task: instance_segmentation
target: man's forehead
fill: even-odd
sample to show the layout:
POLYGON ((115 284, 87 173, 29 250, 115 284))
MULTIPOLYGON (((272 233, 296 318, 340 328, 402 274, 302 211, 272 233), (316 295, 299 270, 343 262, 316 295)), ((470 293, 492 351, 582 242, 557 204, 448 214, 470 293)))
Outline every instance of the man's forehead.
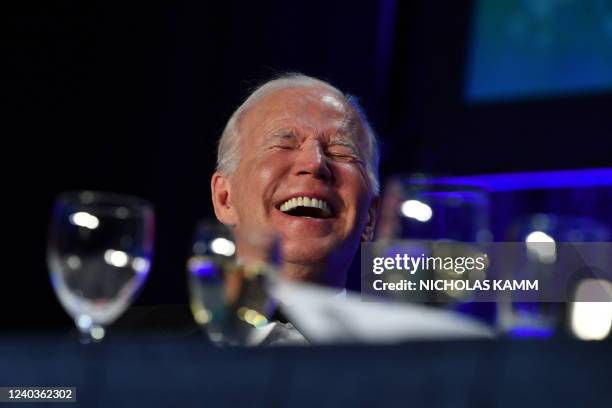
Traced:
POLYGON ((289 125, 312 127, 330 127, 347 136, 351 135, 358 136, 360 125, 356 112, 344 96, 333 89, 321 86, 312 87, 305 87, 285 88, 271 92, 263 97, 244 113, 241 122, 241 128, 249 133, 264 131, 278 126, 289 125))

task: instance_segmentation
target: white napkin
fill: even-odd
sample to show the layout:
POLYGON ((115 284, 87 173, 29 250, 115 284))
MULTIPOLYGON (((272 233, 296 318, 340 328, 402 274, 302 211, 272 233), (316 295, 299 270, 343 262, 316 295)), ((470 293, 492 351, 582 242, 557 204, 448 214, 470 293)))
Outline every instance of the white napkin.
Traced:
POLYGON ((395 343, 408 340, 489 339, 495 337, 492 329, 480 322, 452 311, 439 309, 418 304, 394 303, 362 300, 358 293, 347 292, 344 296, 338 296, 338 291, 325 287, 282 279, 275 282, 271 288, 273 296, 279 300, 283 310, 303 335, 313 344, 352 343, 395 343))

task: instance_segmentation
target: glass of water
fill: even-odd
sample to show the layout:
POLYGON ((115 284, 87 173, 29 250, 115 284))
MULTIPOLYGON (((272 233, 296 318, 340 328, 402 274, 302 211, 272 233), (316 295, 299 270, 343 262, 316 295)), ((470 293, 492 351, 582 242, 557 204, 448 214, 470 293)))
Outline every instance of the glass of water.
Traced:
POLYGON ((83 342, 98 341, 104 337, 106 327, 118 318, 129 306, 146 280, 150 269, 153 250, 154 228, 154 212, 152 206, 144 200, 136 197, 119 194, 89 191, 64 192, 56 199, 51 218, 48 241, 47 256, 52 285, 63 307, 74 320, 83 342))
MULTIPOLYGON (((377 243, 376 250, 381 252, 379 256, 393 257, 401 253, 407 253, 412 256, 446 256, 451 254, 440 255, 446 251, 460 255, 474 255, 480 253, 482 245, 492 240, 489 216, 490 198, 488 192, 479 185, 454 181, 446 177, 436 177, 417 174, 408 176, 398 175, 392 176, 387 182, 382 199, 380 216, 376 235, 377 243), (397 246, 397 240, 407 240, 413 242, 397 246), (443 243, 438 246, 432 243, 443 243)), ((446 307, 491 323, 495 315, 493 304, 477 303, 472 301, 470 292, 448 290, 443 292, 408 292, 398 291, 390 296, 399 301, 420 301, 446 307)), ((472 280, 481 279, 478 270, 462 274, 450 273, 443 269, 422 272, 416 275, 408 274, 388 274, 386 279, 393 281, 425 276, 429 279, 463 279, 472 280)))
POLYGON ((269 278, 276 273, 275 244, 273 237, 261 232, 252 232, 248 235, 241 234, 237 237, 226 227, 215 220, 203 220, 197 226, 193 242, 191 255, 187 262, 187 271, 191 311, 195 320, 203 329, 209 339, 216 345, 248 346, 258 344, 266 332, 265 328, 275 308, 274 302, 268 294, 269 278))

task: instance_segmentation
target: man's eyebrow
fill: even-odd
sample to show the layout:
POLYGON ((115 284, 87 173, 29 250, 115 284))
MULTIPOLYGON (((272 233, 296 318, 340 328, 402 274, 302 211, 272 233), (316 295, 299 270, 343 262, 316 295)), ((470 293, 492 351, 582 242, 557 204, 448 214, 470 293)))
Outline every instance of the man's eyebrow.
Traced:
POLYGON ((284 128, 282 129, 278 129, 271 132, 267 135, 266 139, 271 140, 285 139, 289 139, 289 138, 293 139, 297 138, 297 133, 292 129, 288 128, 284 128))
POLYGON ((331 145, 338 145, 348 147, 357 155, 360 156, 359 150, 354 142, 349 138, 342 134, 338 134, 331 137, 329 143, 331 145))

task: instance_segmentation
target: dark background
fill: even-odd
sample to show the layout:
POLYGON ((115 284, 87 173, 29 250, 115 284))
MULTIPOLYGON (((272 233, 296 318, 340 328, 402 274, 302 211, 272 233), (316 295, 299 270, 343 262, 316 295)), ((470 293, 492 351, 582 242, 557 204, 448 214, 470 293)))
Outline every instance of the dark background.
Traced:
POLYGON ((5 227, 3 297, 8 325, 46 327, 71 324, 55 298, 48 281, 45 257, 45 236, 53 198, 64 190, 87 189, 123 192, 145 197, 155 204, 157 220, 156 249, 153 269, 138 304, 186 303, 184 264, 196 219, 212 215, 208 184, 214 167, 216 142, 229 116, 254 86, 279 73, 297 71, 324 79, 360 98, 382 140, 382 179, 393 173, 475 174, 499 172, 602 167, 611 165, 612 95, 570 96, 470 105, 462 98, 473 3, 468 1, 388 0, 361 2, 308 1, 230 2, 187 1, 156 3, 62 1, 37 4, 16 2, 4 11, 2 95, 3 99, 2 163, 5 227))

